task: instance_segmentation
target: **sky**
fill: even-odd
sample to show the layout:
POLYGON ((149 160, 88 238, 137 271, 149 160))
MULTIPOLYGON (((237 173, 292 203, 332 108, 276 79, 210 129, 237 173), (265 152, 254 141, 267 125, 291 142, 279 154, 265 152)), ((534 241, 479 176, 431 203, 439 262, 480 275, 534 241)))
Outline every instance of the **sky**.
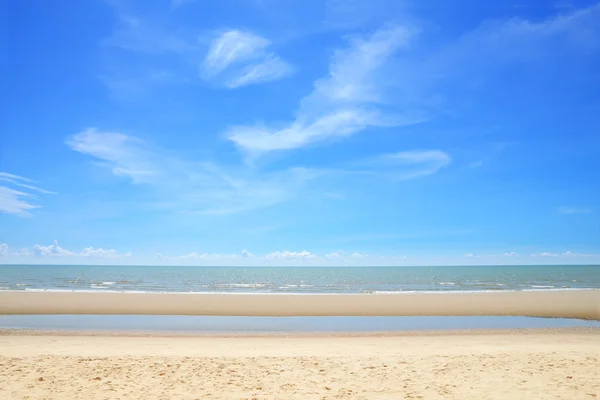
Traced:
POLYGON ((0 7, 0 213, 0 263, 71 264, 292 265, 600 264, 600 2, 591 1, 482 1, 324 0, 289 1, 269 0, 97 0, 83 1, 9 0, 0 7))

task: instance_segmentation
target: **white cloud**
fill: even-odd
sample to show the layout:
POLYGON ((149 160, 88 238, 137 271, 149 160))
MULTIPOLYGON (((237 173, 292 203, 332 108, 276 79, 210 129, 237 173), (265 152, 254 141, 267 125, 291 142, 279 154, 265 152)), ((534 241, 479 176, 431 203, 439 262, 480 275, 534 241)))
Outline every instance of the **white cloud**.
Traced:
POLYGON ((120 2, 112 2, 116 12, 119 22, 115 31, 111 36, 103 40, 101 44, 107 48, 114 47, 139 53, 146 54, 174 54, 184 57, 192 55, 196 50, 197 46, 193 44, 186 38, 179 37, 162 25, 142 17, 135 16, 128 7, 123 7, 119 6, 120 2))
POLYGON ((587 207, 568 207, 564 206, 566 207, 559 207, 557 211, 561 214, 571 215, 572 214, 587 214, 592 213, 592 209, 587 207))
POLYGON ((278 57, 274 55, 269 55, 259 63, 251 64, 241 70, 238 76, 234 76, 230 81, 226 83, 226 87, 235 88, 247 85, 277 80, 282 78, 292 73, 293 69, 289 64, 283 61, 278 57))
POLYGON ((41 207, 38 205, 32 204, 31 201, 32 196, 29 194, 2 186, 0 186, 0 212, 22 216, 31 216, 30 210, 41 207))
POLYGON ((306 146, 329 138, 350 135, 369 127, 383 127, 409 125, 421 122, 424 118, 416 113, 386 115, 376 105, 384 101, 385 78, 378 76, 377 72, 397 50, 407 45, 412 33, 408 29, 400 27, 378 30, 367 39, 353 39, 347 49, 336 52, 331 62, 328 76, 315 82, 313 92, 301 100, 300 109, 295 119, 282 128, 275 128, 251 126, 234 126, 227 131, 226 136, 241 149, 256 155, 277 150, 288 150, 306 146))
POLYGON ((67 256, 71 256, 75 254, 60 247, 56 239, 52 244, 47 246, 35 245, 32 248, 34 255, 43 257, 54 256, 60 257, 67 256))
POLYGON ((52 245, 46 246, 34 245, 31 250, 23 249, 17 252, 11 252, 7 244, 0 244, 0 255, 5 263, 10 262, 51 263, 104 263, 106 259, 117 260, 122 264, 171 265, 241 266, 346 266, 350 265, 371 266, 419 266, 442 265, 533 265, 543 263, 563 265, 571 264, 600 262, 600 254, 567 251, 561 252, 543 252, 526 255, 520 255, 514 252, 477 254, 467 253, 462 256, 435 256, 373 255, 357 252, 339 250, 334 252, 319 254, 305 250, 296 252, 287 250, 268 253, 264 255, 256 255, 245 249, 238 253, 207 253, 193 252, 179 256, 166 256, 158 252, 153 258, 135 257, 130 253, 118 253, 115 249, 108 250, 90 247, 78 252, 64 249, 55 241, 52 245))
POLYGON ((131 251, 123 254, 119 254, 115 249, 106 250, 102 248, 87 247, 82 250, 78 255, 86 257, 102 257, 106 258, 124 256, 128 257, 131 256, 131 251))
POLYGON ((154 169, 152 153, 146 148, 144 142, 136 138, 119 133, 107 132, 100 132, 94 128, 90 128, 69 138, 66 143, 72 150, 95 157, 103 161, 101 165, 110 168, 115 175, 121 175, 130 177, 136 183, 142 183, 150 181, 156 178, 157 173, 154 169))
POLYGON ((412 151, 408 151, 386 154, 366 163, 366 165, 387 167, 386 173, 395 179, 402 180, 412 179, 434 174, 442 168, 448 166, 452 160, 449 154, 438 150, 416 150, 412 151))
POLYGON ((532 257, 545 257, 556 258, 560 257, 565 258, 583 258, 600 257, 600 254, 586 253, 579 253, 570 251, 567 251, 560 253, 544 252, 531 254, 532 257))
POLYGON ((211 75, 215 75, 221 72, 232 64, 242 61, 259 57, 264 54, 264 49, 271 44, 269 40, 255 34, 238 30, 230 30, 223 33, 213 40, 204 61, 204 69, 207 74, 211 75))
MULTIPOLYGON (((485 21, 477 28, 469 32, 438 51, 432 53, 432 57, 422 64, 427 68, 422 75, 426 77, 435 77, 439 87, 441 80, 460 82, 466 87, 472 87, 474 81, 479 88, 487 81, 495 84, 495 75, 504 68, 516 65, 522 69, 532 66, 546 71, 539 76, 550 76, 547 71, 549 64, 554 68, 561 68, 565 74, 564 68, 578 56, 586 57, 600 45, 600 3, 591 7, 560 14, 544 20, 532 21, 517 17, 506 20, 494 21, 485 21)), ((418 84, 433 84, 419 79, 418 84)), ((416 64, 412 67, 418 69, 420 65, 416 64)))
POLYGON ((0 181, 8 182, 10 184, 26 189, 44 194, 57 194, 55 193, 30 184, 34 182, 34 181, 30 179, 20 176, 4 172, 0 172, 0 181))
POLYGON ((298 252, 293 252, 285 250, 286 251, 278 251, 267 254, 264 258, 268 260, 303 260, 312 259, 316 258, 316 255, 312 253, 305 250, 298 252))
POLYGON ((338 251, 326 254, 325 257, 325 258, 330 259, 339 259, 345 257, 345 252, 342 250, 338 250, 338 251))
POLYGON ((237 146, 253 153, 267 152, 277 150, 288 150, 305 146, 313 142, 333 137, 339 137, 353 134, 369 126, 387 126, 378 113, 359 109, 344 109, 322 116, 308 124, 303 124, 296 121, 291 125, 280 130, 271 130, 267 128, 238 126, 230 128, 228 134, 230 140, 234 141, 237 146))
POLYGON ((248 31, 230 30, 222 33, 212 41, 203 63, 203 78, 222 82, 228 88, 236 88, 248 85, 277 80, 289 75, 293 72, 293 68, 286 62, 274 53, 266 50, 272 44, 269 40, 248 31))
POLYGON ((37 192, 43 194, 54 194, 54 193, 33 185, 33 180, 20 176, 4 172, 0 172, 0 182, 4 182, 8 185, 26 190, 19 190, 6 186, 0 186, 0 212, 10 214, 21 216, 31 216, 30 210, 41 207, 33 203, 37 198, 30 192, 37 192))
POLYGON ((95 164, 110 171, 115 175, 130 178, 133 183, 147 185, 155 190, 158 207, 173 209, 183 213, 196 212, 215 214, 228 214, 271 206, 289 199, 308 181, 318 176, 320 172, 301 168, 295 168, 260 174, 254 169, 223 166, 208 162, 192 161, 172 155, 168 150, 153 148, 140 139, 119 133, 103 132, 91 128, 70 138, 65 142, 74 150, 96 158, 95 164))
POLYGON ((308 98, 303 99, 303 103, 314 102, 317 107, 319 104, 332 102, 337 103, 379 103, 384 101, 382 90, 383 88, 381 78, 375 73, 400 49, 408 46, 415 33, 414 31, 403 27, 397 26, 378 30, 367 39, 359 38, 351 39, 349 48, 335 52, 331 62, 328 76, 315 82, 314 91, 308 98))
POLYGON ((241 253, 242 257, 246 258, 251 257, 253 257, 253 254, 248 251, 247 249, 243 249, 241 253))
MULTIPOLYGON (((70 251, 59 246, 58 241, 55 240, 52 244, 47 246, 35 245, 32 248, 32 255, 39 257, 83 257, 106 258, 128 257, 131 256, 131 252, 122 254, 113 249, 107 250, 100 248, 87 247, 80 252, 76 252, 70 251)), ((28 252, 21 255, 30 255, 28 252)))

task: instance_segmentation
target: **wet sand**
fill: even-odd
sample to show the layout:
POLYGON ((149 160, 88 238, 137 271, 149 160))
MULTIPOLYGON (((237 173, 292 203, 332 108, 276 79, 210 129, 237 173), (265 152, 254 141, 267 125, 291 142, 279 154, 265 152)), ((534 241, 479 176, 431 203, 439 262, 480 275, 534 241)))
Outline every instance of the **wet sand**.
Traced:
POLYGON ((38 292, 10 291, 0 292, 0 314, 127 314, 150 315, 217 315, 240 316, 478 316, 523 316, 592 319, 600 320, 600 290, 575 290, 571 291, 461 292, 377 294, 340 294, 336 295, 318 294, 303 295, 291 294, 141 293, 53 292, 38 292))

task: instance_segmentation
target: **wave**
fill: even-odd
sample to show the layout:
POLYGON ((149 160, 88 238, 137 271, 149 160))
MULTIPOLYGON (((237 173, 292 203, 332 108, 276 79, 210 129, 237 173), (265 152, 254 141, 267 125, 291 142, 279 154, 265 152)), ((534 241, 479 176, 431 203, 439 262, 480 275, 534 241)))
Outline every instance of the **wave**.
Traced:
POLYGON ((21 288, 0 286, 0 292, 19 292, 23 291, 32 292, 55 292, 62 293, 66 292, 117 293, 139 293, 162 294, 173 294, 234 295, 310 295, 350 295, 391 294, 408 294, 431 293, 435 294, 454 293, 516 292, 525 291, 546 291, 550 292, 563 291, 600 290, 600 288, 586 287, 579 288, 561 287, 548 287, 545 285, 537 285, 538 287, 506 289, 497 288, 493 289, 457 290, 377 290, 347 291, 341 292, 336 290, 328 289, 317 291, 289 291, 285 290, 275 291, 225 291, 215 290, 193 291, 178 291, 156 290, 141 288, 137 290, 119 290, 114 287, 101 284, 91 284, 86 288, 79 288, 75 289, 67 288, 37 288, 27 287, 21 288))
POLYGON ((269 286, 266 284, 257 284, 259 283, 253 284, 237 283, 233 283, 231 284, 215 284, 214 286, 218 288, 263 288, 269 286))

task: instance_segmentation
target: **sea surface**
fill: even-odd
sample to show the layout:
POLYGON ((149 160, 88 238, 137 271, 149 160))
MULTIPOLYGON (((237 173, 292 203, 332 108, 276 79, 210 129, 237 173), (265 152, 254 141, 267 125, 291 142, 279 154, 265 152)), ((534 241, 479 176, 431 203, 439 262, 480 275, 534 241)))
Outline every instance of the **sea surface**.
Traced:
POLYGON ((332 294, 347 293, 437 292, 442 291, 503 291, 600 289, 600 266, 452 266, 412 267, 205 267, 145 266, 23 265, 0 265, 0 290, 49 291, 92 291, 222 293, 328 293, 332 294))

